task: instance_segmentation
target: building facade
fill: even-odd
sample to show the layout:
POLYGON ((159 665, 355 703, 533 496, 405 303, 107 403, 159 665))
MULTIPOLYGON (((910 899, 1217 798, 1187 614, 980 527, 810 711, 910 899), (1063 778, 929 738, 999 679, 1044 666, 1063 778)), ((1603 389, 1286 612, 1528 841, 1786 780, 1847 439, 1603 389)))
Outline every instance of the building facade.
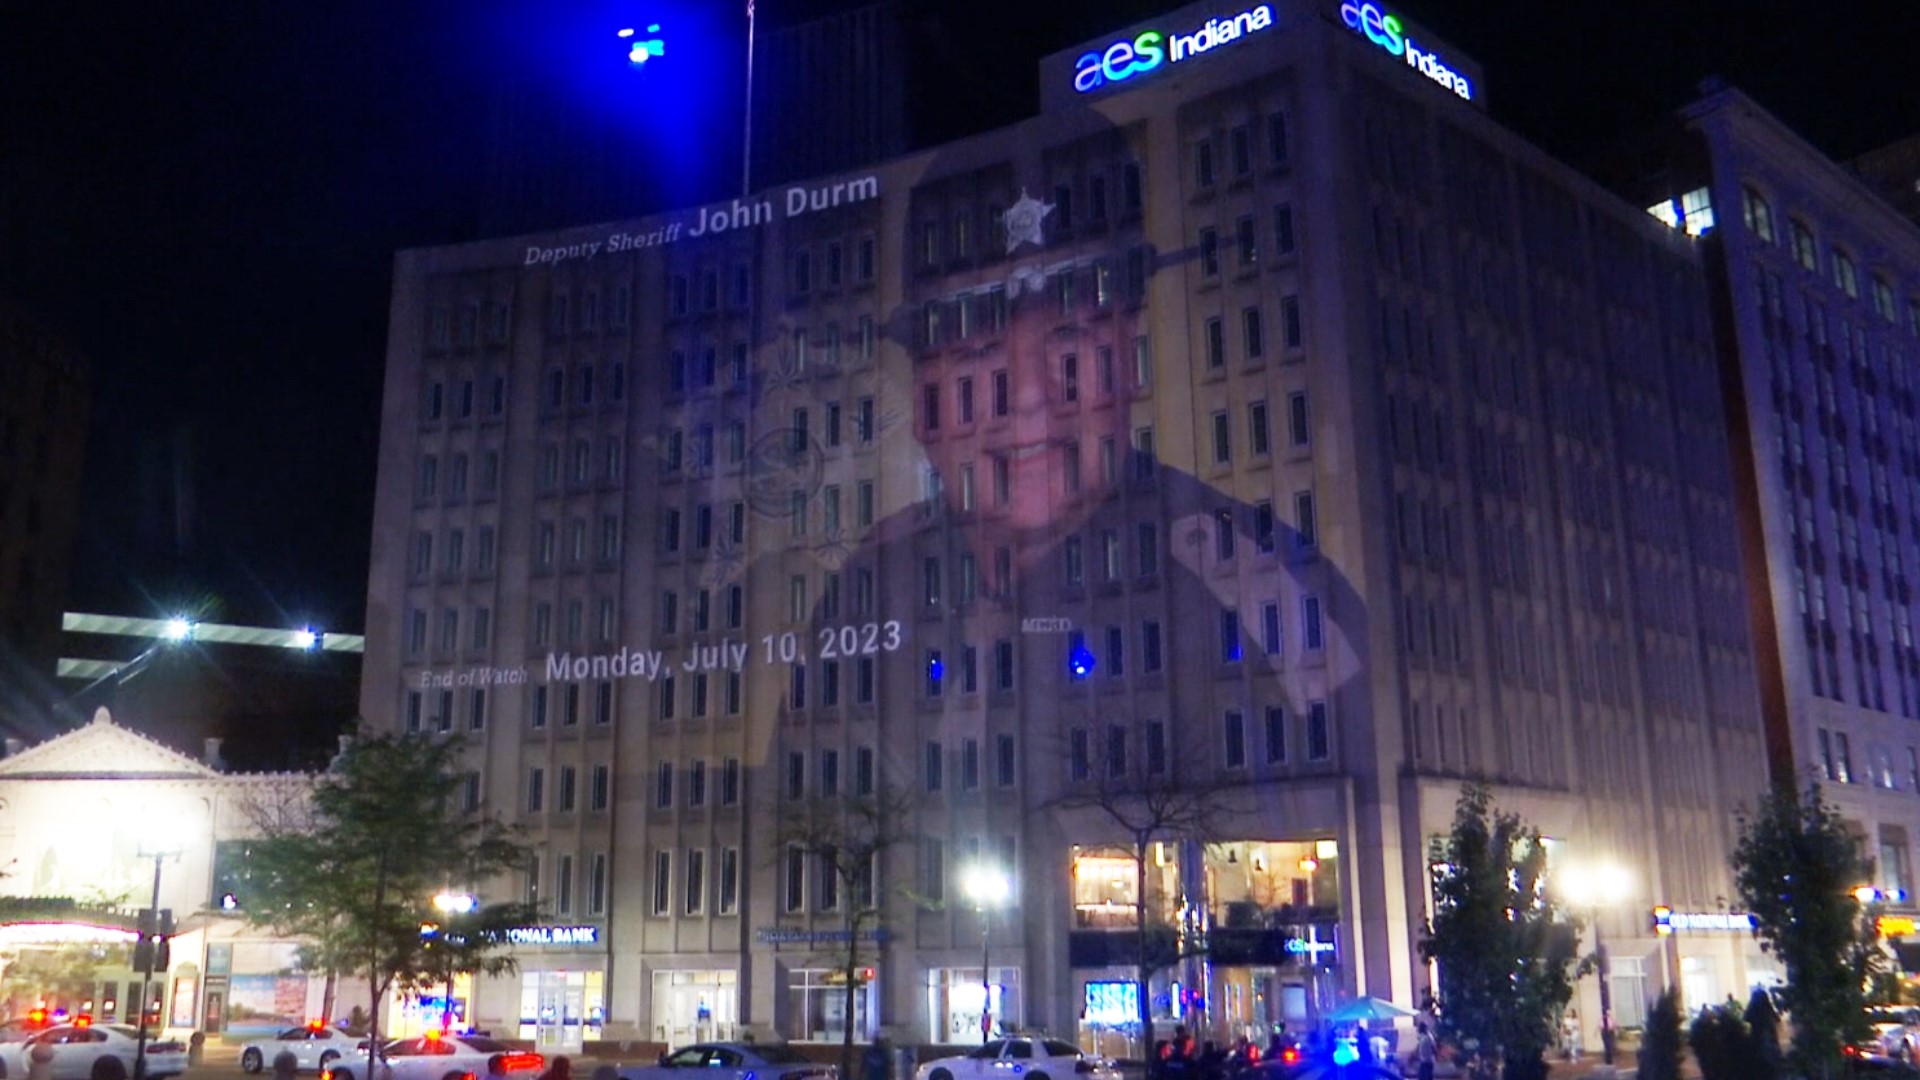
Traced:
POLYGON ((183 1036, 198 1029, 214 1036, 279 1030, 323 1015, 325 979, 294 973, 296 943, 250 929, 226 902, 242 864, 255 808, 304 798, 312 776, 288 773, 231 774, 218 769, 218 740, 211 740, 199 760, 116 724, 104 708, 78 729, 31 746, 9 737, 0 764, 0 857, 11 870, 0 882, 0 970, 10 1016, 39 1005, 108 1022, 138 1022, 143 974, 130 968, 128 946, 137 936, 137 912, 154 904, 173 913, 176 928, 167 965, 145 988, 148 1025, 183 1036))
POLYGON ((1887 900, 1898 909, 1913 911, 1913 843, 1920 830, 1920 652, 1915 652, 1910 575, 1920 554, 1912 523, 1920 507, 1920 426, 1910 365, 1920 347, 1920 229, 1851 171, 1825 157, 1747 96, 1727 88, 1685 108, 1658 215, 1704 238, 1712 275, 1717 334, 1736 417, 1734 453, 1741 535, 1753 572, 1750 594, 1762 703, 1776 773, 1801 785, 1816 779, 1855 829, 1887 900))
POLYGON ((1429 905, 1430 841, 1449 827, 1462 782, 1477 778, 1556 841, 1556 858, 1629 867, 1633 901, 1605 913, 1619 1023, 1669 981, 1702 1003, 1740 992, 1767 969, 1744 935, 1653 937, 1648 908, 1724 909, 1733 809, 1767 780, 1705 279, 1696 247, 1503 129, 1481 112, 1478 67, 1373 6, 1315 8, 1191 6, 1046 59, 1042 115, 1015 126, 854 172, 643 220, 400 254, 392 305, 361 711, 376 728, 463 733, 473 748, 469 807, 520 822, 541 854, 508 888, 549 906, 555 929, 523 947, 519 975, 475 988, 475 1022, 563 1047, 601 1038, 680 1042, 733 1031, 834 1040, 846 1024, 915 1042, 971 1042, 986 1024, 1045 1028, 1115 1053, 1134 1040, 1131 945, 1139 913, 1205 953, 1156 974, 1153 1013, 1256 1038, 1363 993, 1417 1005, 1431 980, 1416 947, 1429 905), (850 889, 783 839, 823 802, 902 793, 911 832, 850 889), (1153 834, 1138 875, 1125 817, 1164 791, 1207 792, 1204 832, 1153 834), (1011 877, 1012 904, 977 906, 960 885, 983 864, 1011 877), (871 969, 844 1015, 847 938, 871 969), (849 930, 847 911, 871 896, 880 920, 849 930))

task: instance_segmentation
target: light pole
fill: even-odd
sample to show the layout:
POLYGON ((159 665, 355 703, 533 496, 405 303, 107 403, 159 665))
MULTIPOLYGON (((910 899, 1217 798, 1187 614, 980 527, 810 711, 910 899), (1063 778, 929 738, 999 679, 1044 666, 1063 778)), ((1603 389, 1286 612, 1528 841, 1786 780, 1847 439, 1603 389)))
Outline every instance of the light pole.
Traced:
POLYGON ((452 948, 455 935, 447 925, 453 917, 470 914, 476 908, 476 899, 470 894, 443 891, 432 897, 432 905, 442 916, 442 925, 435 927, 445 955, 446 978, 441 1027, 443 1031, 450 1031, 453 1025, 453 999, 455 975, 455 958, 452 948))
POLYGON ((996 867, 982 864, 969 869, 962 880, 963 891, 980 912, 982 945, 982 1006, 981 1027, 983 1044, 989 1041, 991 1033, 991 977, 989 964, 990 924, 991 910, 1007 903, 1011 893, 1011 883, 1006 872, 996 867))
POLYGON ((1600 920, 1600 909, 1618 904, 1630 898, 1633 878, 1626 868, 1609 859, 1594 863, 1569 865, 1557 874, 1559 888, 1570 904, 1589 910, 1593 928, 1601 1017, 1601 1034, 1603 1062, 1610 1066, 1615 1063, 1616 1035, 1613 1019, 1610 979, 1610 960, 1600 920))
POLYGON ((165 935, 171 929, 164 924, 159 907, 162 867, 164 860, 180 855, 180 849, 156 843, 150 847, 144 846, 137 853, 137 857, 154 859, 154 869, 150 908, 140 919, 142 935, 140 968, 142 975, 133 1080, 144 1080, 146 1073, 146 1049, 148 1034, 147 1014, 152 982, 165 935))

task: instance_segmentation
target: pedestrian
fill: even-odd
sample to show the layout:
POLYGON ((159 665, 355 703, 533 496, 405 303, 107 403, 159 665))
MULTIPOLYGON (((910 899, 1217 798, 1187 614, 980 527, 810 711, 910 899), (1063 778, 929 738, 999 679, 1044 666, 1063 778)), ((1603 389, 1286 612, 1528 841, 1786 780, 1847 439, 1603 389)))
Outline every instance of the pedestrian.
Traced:
POLYGON ((1418 1034, 1414 1051, 1417 1080, 1434 1080, 1438 1054, 1436 1041, 1426 1022, 1422 1021, 1417 1026, 1418 1034))
POLYGON ((540 1074, 537 1080, 572 1080, 570 1059, 564 1055, 557 1055, 547 1069, 540 1074))
POLYGON ((1574 1064, 1580 1063, 1583 1055, 1583 1040, 1582 1027, 1577 1016, 1570 1013, 1565 1020, 1566 1042, 1569 1061, 1574 1064))
POLYGON ((877 1036, 867 1048, 864 1059, 864 1068, 865 1080, 892 1080, 892 1051, 887 1037, 883 1034, 877 1036))

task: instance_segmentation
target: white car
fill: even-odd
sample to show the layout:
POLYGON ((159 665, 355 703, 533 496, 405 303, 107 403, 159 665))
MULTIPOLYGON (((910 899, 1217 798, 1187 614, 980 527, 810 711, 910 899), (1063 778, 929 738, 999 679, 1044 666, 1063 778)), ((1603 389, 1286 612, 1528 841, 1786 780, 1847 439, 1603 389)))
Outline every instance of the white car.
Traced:
POLYGON ((622 1065, 617 1068, 619 1080, 693 1080, 689 1070, 698 1070, 698 1080, 747 1080, 756 1076, 769 1080, 838 1080, 838 1066, 815 1062, 784 1046, 726 1042, 691 1045, 669 1053, 663 1053, 654 1065, 622 1065))
MULTIPOLYGON (((137 1048, 137 1031, 132 1025, 72 1023, 53 1026, 22 1041, 0 1045, 0 1077, 26 1078, 31 1054, 40 1046, 52 1050, 52 1080, 125 1080, 133 1075, 137 1048)), ((152 1080, 179 1075, 186 1069, 186 1048, 177 1040, 149 1037, 146 1047, 146 1075, 152 1080)))
MULTIPOLYGON (((543 1071, 547 1062, 542 1054, 523 1051, 489 1037, 474 1035, 444 1035, 431 1031, 424 1036, 390 1041, 382 1052, 377 1080, 484 1080, 489 1077, 510 1077, 527 1080, 543 1071)), ((366 1051, 357 1049, 340 1057, 321 1073, 322 1080, 365 1080, 368 1074, 366 1051)))
POLYGON ((362 1040, 324 1024, 312 1023, 305 1026, 286 1029, 272 1036, 244 1044, 240 1057, 241 1068, 248 1073, 259 1073, 270 1068, 280 1052, 292 1052, 299 1069, 324 1070, 336 1059, 354 1053, 362 1040))
POLYGON ((1118 1080, 1118 1073, 1106 1061, 1086 1056, 1076 1045, 1055 1039, 1018 1037, 992 1040, 965 1055, 936 1059, 920 1066, 916 1073, 916 1080, 1080 1080, 1118 1080))

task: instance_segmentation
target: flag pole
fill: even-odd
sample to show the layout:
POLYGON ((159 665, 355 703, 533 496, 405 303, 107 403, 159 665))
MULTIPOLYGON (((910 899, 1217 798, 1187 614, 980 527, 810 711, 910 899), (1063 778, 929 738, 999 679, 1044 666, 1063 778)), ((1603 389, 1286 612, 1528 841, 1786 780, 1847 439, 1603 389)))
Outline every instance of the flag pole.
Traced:
POLYGON ((746 11, 748 26, 746 69, 746 95, 743 110, 743 152, 742 175, 742 199, 751 196, 752 130, 755 36, 755 0, 747 0, 746 11))

